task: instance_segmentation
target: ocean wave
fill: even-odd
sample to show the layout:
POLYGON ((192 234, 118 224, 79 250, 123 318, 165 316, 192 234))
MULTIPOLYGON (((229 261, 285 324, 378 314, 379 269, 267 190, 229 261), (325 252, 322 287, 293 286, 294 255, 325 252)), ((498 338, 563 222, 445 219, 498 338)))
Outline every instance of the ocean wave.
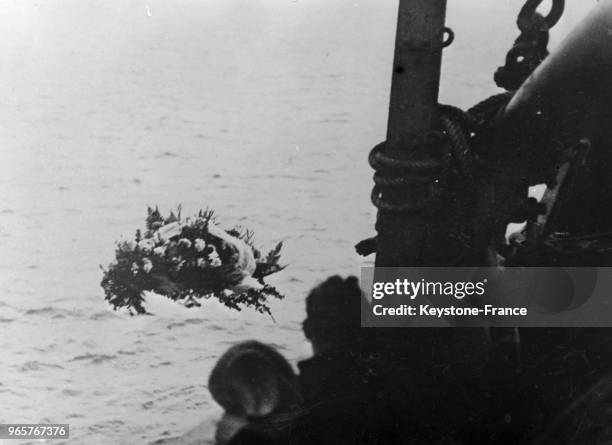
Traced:
POLYGON ((179 327, 181 327, 192 324, 201 324, 201 323, 206 321, 205 319, 199 318, 191 318, 184 320, 170 323, 167 325, 167 329, 171 329, 179 327))
POLYGON ((114 312, 109 311, 111 310, 105 310, 107 311, 102 311, 96 312, 89 317, 89 319, 94 320, 105 320, 110 319, 121 318, 114 312))
POLYGON ((156 158, 176 158, 180 157, 179 155, 173 152, 167 151, 164 152, 156 156, 156 158))
POLYGON ((149 367, 154 369, 157 368, 164 366, 169 366, 173 364, 173 362, 169 361, 165 361, 155 364, 150 364, 149 367))
POLYGON ((24 312, 24 315, 29 316, 41 316, 47 318, 78 318, 83 314, 79 311, 75 310, 69 310, 51 306, 43 306, 45 307, 29 309, 24 312))
POLYGON ((88 361, 92 364, 99 364, 108 361, 116 359, 118 357, 115 355, 101 354, 97 354, 87 353, 87 354, 75 356, 70 360, 71 362, 78 361, 88 361))
POLYGON ((71 389, 65 389, 61 391, 61 394, 67 396, 74 397, 78 396, 82 394, 82 391, 71 389))
POLYGON ((46 368, 65 369, 61 366, 56 364, 48 363, 41 362, 33 360, 34 361, 26 361, 23 365, 19 367, 19 371, 23 372, 36 371, 46 368))

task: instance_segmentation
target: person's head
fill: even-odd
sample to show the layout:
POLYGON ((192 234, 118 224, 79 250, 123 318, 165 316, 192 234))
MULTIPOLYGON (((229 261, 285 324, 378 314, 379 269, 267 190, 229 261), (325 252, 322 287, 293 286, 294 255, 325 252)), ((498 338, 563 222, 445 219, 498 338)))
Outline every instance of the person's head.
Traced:
POLYGON ((267 416, 271 414, 288 413, 297 409, 302 401, 297 382, 297 377, 287 360, 272 347, 256 341, 245 341, 231 347, 218 360, 209 377, 209 390, 214 400, 225 410, 225 415, 218 426, 217 443, 223 443, 240 429, 249 423, 249 419, 267 416))
POLYGON ((242 342, 229 348, 219 359, 212 371, 209 378, 209 389, 215 401, 224 408, 226 412, 235 415, 259 417, 276 412, 290 411, 301 402, 297 384, 297 378, 290 365, 285 358, 272 347, 256 341, 252 340, 242 342))
POLYGON ((346 350, 355 347, 360 341, 361 306, 363 295, 356 277, 352 276, 344 279, 339 276, 332 276, 311 290, 306 300, 306 307, 307 317, 303 325, 305 336, 311 341, 314 353, 319 354, 330 352, 336 350, 346 350))

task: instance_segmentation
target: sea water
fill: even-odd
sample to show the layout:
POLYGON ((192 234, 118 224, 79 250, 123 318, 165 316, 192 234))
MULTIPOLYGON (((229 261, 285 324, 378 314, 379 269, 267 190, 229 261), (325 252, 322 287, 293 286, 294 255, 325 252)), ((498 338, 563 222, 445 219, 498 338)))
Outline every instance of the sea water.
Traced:
MULTIPOLYGON (((207 390, 207 377, 217 357, 234 342, 253 338, 274 344, 293 363, 311 353, 300 329, 307 290, 330 274, 358 274, 363 261, 354 253, 353 244, 374 234, 375 211, 369 201, 372 173, 367 164, 367 152, 385 137, 397 2, 330 0, 1 0, 0 5, 0 98, 0 423, 70 423, 72 444, 138 444, 181 435, 199 423, 202 444, 213 436, 213 420, 219 413, 207 390), (156 296, 147 297, 151 316, 132 317, 112 311, 102 298, 100 266, 113 260, 114 240, 131 237, 144 221, 147 205, 158 205, 163 212, 180 203, 185 215, 207 206, 216 210, 223 226, 243 225, 255 231, 258 245, 269 248, 282 239, 285 245, 282 259, 289 267, 269 280, 287 297, 272 304, 274 318, 249 311, 231 311, 210 299, 201 308, 185 309, 156 296)), ((521 1, 450 0, 447 24, 457 33, 455 42, 444 54, 440 101, 466 107, 495 92, 492 75, 517 35, 514 23, 521 1)), ((575 2, 556 31, 554 43, 588 7, 590 2, 575 2)))

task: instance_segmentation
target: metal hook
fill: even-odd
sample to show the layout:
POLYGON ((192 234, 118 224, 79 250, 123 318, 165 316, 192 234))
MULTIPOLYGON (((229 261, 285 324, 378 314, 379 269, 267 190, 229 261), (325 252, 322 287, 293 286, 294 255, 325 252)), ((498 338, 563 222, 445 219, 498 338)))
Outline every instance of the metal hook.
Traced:
POLYGON ((453 43, 455 36, 454 32, 451 28, 447 27, 443 27, 443 34, 446 38, 444 39, 442 43, 442 47, 445 48, 449 46, 453 43))
MULTIPOLYGON (((526 30, 532 22, 534 15, 538 14, 536 10, 544 0, 527 0, 520 12, 517 19, 517 26, 522 30, 526 30)), ((552 0, 551 10, 546 17, 543 18, 549 30, 557 24, 563 13, 565 4, 565 0, 552 0)))

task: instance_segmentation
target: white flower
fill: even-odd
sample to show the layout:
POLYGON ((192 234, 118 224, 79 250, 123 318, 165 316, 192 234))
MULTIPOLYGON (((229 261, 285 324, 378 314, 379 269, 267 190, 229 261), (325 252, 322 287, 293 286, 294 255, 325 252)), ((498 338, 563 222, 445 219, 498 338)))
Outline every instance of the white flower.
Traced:
POLYGON ((197 258, 197 266, 201 268, 206 268, 208 264, 206 260, 205 259, 200 257, 201 258, 197 258))
POLYGON ((165 246, 161 246, 154 248, 153 251, 156 255, 162 256, 165 254, 166 248, 165 246))
POLYGON ((203 239, 199 238, 197 238, 194 243, 194 248, 195 246, 196 251, 200 252, 204 250, 206 247, 206 243, 203 239))
POLYGON ((220 267, 222 264, 221 260, 215 247, 211 246, 213 250, 212 251, 208 256, 208 260, 211 267, 220 267))
POLYGON ((176 271, 180 271, 185 263, 187 261, 180 256, 173 256, 171 259, 171 260, 174 264, 175 269, 176 271))
POLYGON ((150 259, 146 258, 144 258, 143 261, 143 269, 145 273, 149 273, 152 270, 153 266, 153 265, 150 259))
POLYGON ((182 228, 181 224, 178 222, 174 222, 165 225, 161 227, 156 231, 161 241, 166 241, 173 237, 181 234, 182 228))
POLYGON ((178 245, 180 246, 182 245, 186 247, 186 248, 190 248, 192 244, 190 240, 186 238, 181 238, 180 240, 179 238, 178 245))
POLYGON ((124 248, 125 248, 130 251, 133 251, 135 248, 135 244, 133 241, 129 240, 124 243, 124 248))
POLYGON ((132 273, 135 275, 138 273, 139 269, 139 267, 137 263, 135 262, 133 262, 131 268, 132 273))
POLYGON ((147 239, 142 239, 138 244, 138 245, 143 251, 147 252, 151 251, 154 247, 155 246, 155 242, 151 239, 149 238, 145 238, 147 239))

